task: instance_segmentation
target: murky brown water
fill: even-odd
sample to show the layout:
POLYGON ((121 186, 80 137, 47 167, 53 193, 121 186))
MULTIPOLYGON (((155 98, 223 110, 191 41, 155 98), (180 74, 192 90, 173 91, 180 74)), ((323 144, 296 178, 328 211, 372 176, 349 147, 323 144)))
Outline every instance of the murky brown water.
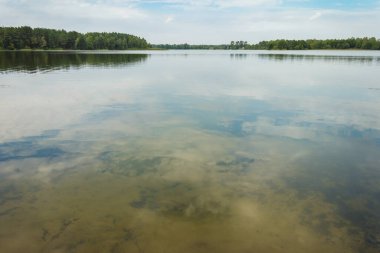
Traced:
POLYGON ((370 52, 313 52, 273 55, 263 51, 251 52, 170 51, 166 52, 111 53, 1 52, 0 60, 0 252, 260 252, 379 252, 380 246, 380 54, 370 52))

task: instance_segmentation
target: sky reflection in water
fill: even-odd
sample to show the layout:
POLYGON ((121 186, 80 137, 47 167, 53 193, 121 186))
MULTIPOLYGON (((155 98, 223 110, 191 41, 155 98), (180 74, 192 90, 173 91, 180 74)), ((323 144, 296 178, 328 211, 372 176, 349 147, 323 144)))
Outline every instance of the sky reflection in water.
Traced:
POLYGON ((109 252, 377 252, 380 248, 380 89, 379 54, 371 52, 261 52, 166 51, 162 52, 112 53, 2 52, 0 57, 0 244, 6 252, 92 252, 96 251, 109 252))

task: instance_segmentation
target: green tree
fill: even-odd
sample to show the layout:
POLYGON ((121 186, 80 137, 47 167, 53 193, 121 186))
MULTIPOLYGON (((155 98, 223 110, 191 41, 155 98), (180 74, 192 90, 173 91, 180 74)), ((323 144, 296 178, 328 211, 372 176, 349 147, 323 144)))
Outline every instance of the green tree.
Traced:
POLYGON ((75 42, 75 49, 83 50, 87 49, 86 41, 84 36, 82 35, 81 35, 78 37, 77 38, 75 42))

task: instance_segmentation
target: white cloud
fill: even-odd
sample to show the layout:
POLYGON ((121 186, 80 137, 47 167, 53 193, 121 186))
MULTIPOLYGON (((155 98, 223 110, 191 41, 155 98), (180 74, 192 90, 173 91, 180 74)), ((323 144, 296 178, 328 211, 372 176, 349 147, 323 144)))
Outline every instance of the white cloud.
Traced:
POLYGON ((311 21, 317 19, 321 17, 322 13, 318 11, 319 12, 317 12, 308 19, 311 21))
POLYGON ((180 6, 186 8, 226 8, 241 7, 264 6, 271 6, 282 3, 282 0, 191 0, 193 1, 185 0, 130 0, 124 1, 112 0, 108 1, 104 0, 99 2, 117 3, 124 2, 122 3, 141 4, 162 4, 176 6, 180 6))
MULTIPOLYGON (((25 1, 21 0, 17 1, 12 1, 2 0, 0 3, 0 8, 11 10, 14 14, 18 13, 27 16, 41 16, 38 18, 43 19, 45 14, 46 18, 54 17, 57 18, 63 18, 69 20, 70 18, 93 19, 140 19, 146 17, 146 15, 143 10, 135 8, 130 4, 121 6, 114 4, 108 4, 104 1, 67 0, 52 0, 42 1, 38 0, 32 1, 25 1)), ((1 14, 7 15, 8 14, 1 11, 1 14)))
POLYGON ((219 1, 215 1, 217 6, 224 7, 224 8, 233 7, 243 7, 262 6, 273 6, 282 3, 282 1, 280 0, 217 0, 219 1))
POLYGON ((117 6, 119 5, 111 5, 104 3, 95 2, 93 3, 85 1, 74 0, 68 1, 50 1, 53 3, 49 6, 47 6, 43 9, 47 12, 50 10, 54 10, 56 14, 60 14, 61 17, 67 15, 75 17, 89 18, 112 19, 139 19, 147 17, 144 11, 136 8, 131 5, 117 6))
POLYGON ((165 22, 166 23, 170 23, 175 19, 171 16, 167 16, 169 17, 166 17, 165 22))

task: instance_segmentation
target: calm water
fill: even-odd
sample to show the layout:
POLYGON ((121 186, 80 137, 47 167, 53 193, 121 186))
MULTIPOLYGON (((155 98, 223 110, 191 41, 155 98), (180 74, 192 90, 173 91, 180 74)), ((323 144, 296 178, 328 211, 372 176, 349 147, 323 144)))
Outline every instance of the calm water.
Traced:
POLYGON ((156 52, 81 52, 0 52, 0 252, 135 252, 139 253, 202 252, 262 252, 370 252, 380 252, 380 52, 348 51, 276 52, 202 51, 162 51, 156 52))

